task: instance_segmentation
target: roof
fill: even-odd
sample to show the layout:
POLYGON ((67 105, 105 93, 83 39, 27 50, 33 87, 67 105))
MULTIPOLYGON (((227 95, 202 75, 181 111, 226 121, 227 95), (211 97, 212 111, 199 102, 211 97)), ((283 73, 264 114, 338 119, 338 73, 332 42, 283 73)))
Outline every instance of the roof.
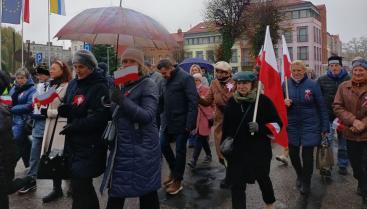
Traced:
POLYGON ((196 25, 186 32, 185 34, 204 33, 209 32, 218 32, 220 27, 216 25, 212 22, 200 22, 200 23, 196 25))
POLYGON ((176 33, 171 33, 172 38, 177 42, 180 43, 178 42, 183 42, 184 38, 184 34, 186 33, 182 32, 182 31, 183 30, 179 31, 176 33))

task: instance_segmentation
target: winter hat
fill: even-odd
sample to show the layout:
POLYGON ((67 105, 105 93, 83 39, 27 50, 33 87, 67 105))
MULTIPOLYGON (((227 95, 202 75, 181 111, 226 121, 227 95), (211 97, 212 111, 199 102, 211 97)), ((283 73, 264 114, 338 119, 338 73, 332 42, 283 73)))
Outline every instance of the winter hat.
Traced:
POLYGON ((217 69, 229 72, 230 73, 232 73, 232 68, 230 64, 224 61, 220 61, 218 62, 214 65, 215 70, 216 69, 217 69))
POLYGON ((129 48, 125 50, 121 57, 121 61, 125 60, 126 59, 130 59, 135 61, 141 65, 142 66, 144 66, 144 53, 141 51, 137 49, 131 48, 129 48))
POLYGON ((37 66, 36 70, 36 74, 42 74, 43 75, 50 76, 50 72, 47 70, 45 66, 37 66))
POLYGON ((352 61, 352 65, 353 69, 356 67, 363 67, 366 71, 367 69, 367 60, 362 58, 358 59, 356 59, 352 61))
POLYGON ((333 64, 340 64, 338 65, 343 66, 342 63, 342 57, 338 56, 334 55, 336 56, 332 56, 328 58, 328 65, 333 64))
POLYGON ((92 52, 91 52, 87 50, 81 49, 83 50, 79 50, 76 52, 75 53, 72 60, 72 64, 80 63, 81 64, 86 66, 91 70, 93 71, 97 66, 98 64, 97 60, 92 52))
POLYGON ((202 73, 196 73, 193 75, 194 79, 200 79, 201 82, 203 78, 204 77, 200 74, 202 73))
POLYGON ((237 82, 242 81, 249 81, 251 82, 256 80, 257 79, 256 75, 252 72, 248 71, 239 71, 241 72, 237 72, 233 77, 233 80, 237 82))

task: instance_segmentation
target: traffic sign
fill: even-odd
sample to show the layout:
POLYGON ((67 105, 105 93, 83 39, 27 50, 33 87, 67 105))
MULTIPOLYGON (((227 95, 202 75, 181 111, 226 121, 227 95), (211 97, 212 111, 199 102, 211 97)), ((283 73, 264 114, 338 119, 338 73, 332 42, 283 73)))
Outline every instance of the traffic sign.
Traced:
POLYGON ((88 51, 91 51, 92 49, 92 45, 88 43, 84 43, 84 49, 88 51))
POLYGON ((35 58, 36 64, 41 64, 43 59, 43 57, 42 53, 36 53, 36 57, 35 58))

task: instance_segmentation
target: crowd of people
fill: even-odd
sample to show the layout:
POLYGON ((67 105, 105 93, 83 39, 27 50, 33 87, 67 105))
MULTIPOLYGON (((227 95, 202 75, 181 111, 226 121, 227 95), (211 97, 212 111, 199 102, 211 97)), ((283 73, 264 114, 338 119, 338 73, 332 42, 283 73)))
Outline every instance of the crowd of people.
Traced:
MULTIPOLYGON (((185 168, 195 169, 203 148, 205 154, 204 163, 209 164, 213 159, 209 141, 213 129, 215 152, 219 161, 226 169, 226 176, 220 183, 220 187, 230 189, 232 197, 232 208, 237 209, 246 208, 246 185, 258 182, 267 209, 274 209, 276 200, 270 174, 273 132, 267 127, 268 123, 277 123, 280 128, 286 125, 289 142, 282 155, 275 158, 288 165, 288 155, 296 174, 295 185, 303 196, 311 193, 311 182, 313 174, 315 157, 314 151, 320 144, 323 138, 327 138, 329 143, 338 142, 338 173, 346 176, 349 161, 358 184, 356 192, 363 197, 362 208, 367 209, 367 60, 358 56, 352 63, 352 70, 350 74, 343 68, 341 56, 329 57, 327 74, 315 80, 308 78, 305 64, 299 60, 291 63, 291 76, 283 86, 285 97, 284 104, 287 109, 288 123, 283 124, 271 100, 265 95, 259 95, 257 72, 242 71, 232 75, 232 68, 227 62, 219 61, 214 66, 214 79, 207 77, 207 73, 199 65, 193 64, 188 72, 166 59, 160 60, 156 67, 144 61, 143 51, 129 48, 121 55, 121 70, 134 66, 138 69, 138 79, 130 80, 122 85, 115 85, 106 70, 105 64, 99 63, 93 54, 86 50, 78 50, 72 58, 72 70, 61 60, 54 60, 49 68, 38 66, 34 78, 24 67, 16 71, 14 83, 5 73, 0 70, 0 92, 2 96, 0 108, 0 209, 9 209, 8 195, 13 193, 26 194, 37 189, 37 178, 43 178, 40 171, 45 156, 58 156, 65 165, 62 169, 67 175, 52 175, 53 190, 41 200, 45 203, 53 202, 63 196, 62 181, 68 185, 67 195, 72 197, 72 209, 99 209, 100 205, 93 183, 94 178, 103 176, 99 192, 108 191, 107 209, 123 208, 126 198, 139 197, 141 209, 160 209, 158 191, 162 186, 169 195, 176 195, 183 190, 185 168), (23 178, 14 179, 14 169, 20 158, 28 171, 23 178), (36 100, 52 91, 58 96, 45 105, 36 100), (161 181, 162 156, 168 162, 169 175, 161 181), (233 140, 230 152, 224 152, 221 144, 229 138, 233 140), (188 145, 194 148, 191 160, 186 162, 188 145), (253 121, 257 103, 258 105, 257 120, 253 121), (336 119, 343 128, 334 127, 336 119), (11 103, 4 102, 6 98, 11 98, 11 103)), ((325 170, 323 175, 331 175, 331 170, 325 170)))

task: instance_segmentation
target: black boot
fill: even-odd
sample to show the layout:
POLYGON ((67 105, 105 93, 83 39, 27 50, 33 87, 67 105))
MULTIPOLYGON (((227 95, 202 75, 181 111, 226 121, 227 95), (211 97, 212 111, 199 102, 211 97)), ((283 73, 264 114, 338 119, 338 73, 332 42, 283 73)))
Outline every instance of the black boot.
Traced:
POLYGON ((62 189, 60 188, 54 188, 53 191, 42 199, 43 201, 43 203, 48 203, 56 200, 62 197, 63 195, 62 189))
POLYGON ((311 178, 304 177, 306 178, 302 179, 302 185, 301 183, 300 193, 303 195, 307 195, 305 196, 309 195, 310 191, 311 183, 311 178))

